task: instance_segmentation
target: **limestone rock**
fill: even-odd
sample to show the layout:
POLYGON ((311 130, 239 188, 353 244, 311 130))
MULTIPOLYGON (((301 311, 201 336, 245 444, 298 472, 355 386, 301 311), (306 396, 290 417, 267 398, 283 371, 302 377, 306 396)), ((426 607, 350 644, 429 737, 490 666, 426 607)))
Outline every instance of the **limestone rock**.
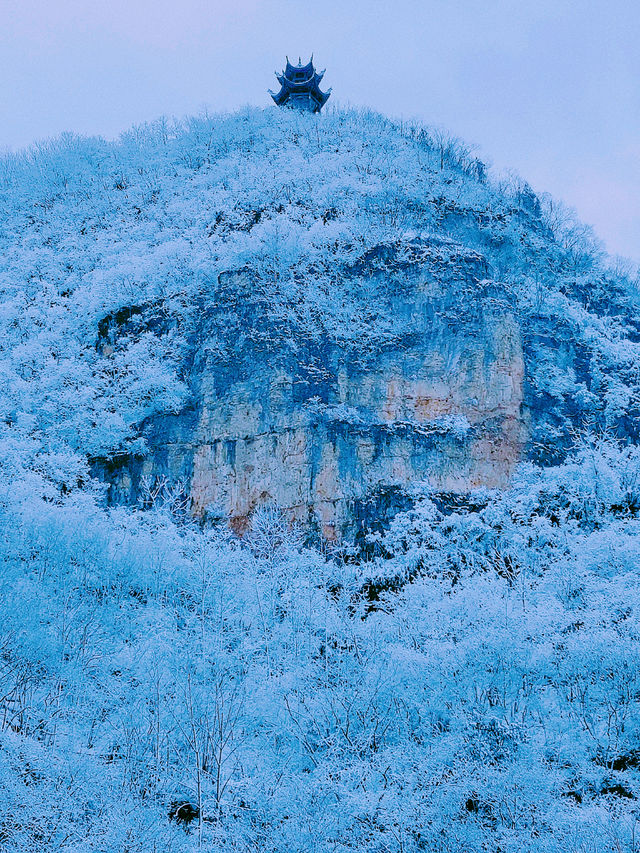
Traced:
MULTIPOLYGON (((270 503, 282 508, 291 519, 317 529, 325 539, 335 540, 353 531, 358 515, 356 507, 390 492, 404 493, 423 481, 437 491, 463 493, 477 487, 506 487, 512 468, 522 457, 529 433, 523 403, 524 364, 520 326, 505 300, 487 296, 487 283, 474 278, 449 278, 446 289, 431 276, 428 266, 417 264, 390 278, 377 272, 368 279, 368 296, 392 322, 398 334, 382 346, 368 347, 326 336, 289 338, 280 324, 260 314, 260 302, 248 295, 244 315, 246 342, 237 342, 221 357, 216 325, 221 307, 206 309, 196 336, 193 375, 193 408, 181 415, 152 419, 142 429, 151 452, 142 460, 129 459, 110 473, 113 499, 134 499, 142 475, 186 480, 196 516, 226 517, 241 534, 258 504, 270 503), (268 343, 256 333, 267 326, 273 332, 268 343)), ((219 289, 240 288, 251 294, 250 275, 221 275, 219 289)))

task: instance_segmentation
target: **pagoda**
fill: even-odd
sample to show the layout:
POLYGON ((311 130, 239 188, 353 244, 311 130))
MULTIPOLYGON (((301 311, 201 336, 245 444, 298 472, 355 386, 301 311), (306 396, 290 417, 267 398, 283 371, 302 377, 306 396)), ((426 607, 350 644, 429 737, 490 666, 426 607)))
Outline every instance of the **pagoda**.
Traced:
POLYGON ((302 65, 300 58, 297 66, 291 64, 287 56, 285 69, 282 74, 275 74, 282 89, 277 93, 268 91, 277 105, 318 114, 330 96, 330 89, 325 93, 320 90, 319 85, 325 72, 317 73, 314 67, 312 57, 308 64, 302 65))

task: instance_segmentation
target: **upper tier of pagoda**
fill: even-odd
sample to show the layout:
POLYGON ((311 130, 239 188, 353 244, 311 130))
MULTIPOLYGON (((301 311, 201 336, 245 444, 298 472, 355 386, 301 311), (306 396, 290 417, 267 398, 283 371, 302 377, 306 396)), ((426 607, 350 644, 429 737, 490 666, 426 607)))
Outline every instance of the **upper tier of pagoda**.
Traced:
POLYGON ((316 73, 312 57, 308 64, 302 65, 300 59, 298 65, 292 65, 287 57, 285 70, 281 74, 275 73, 281 88, 277 94, 269 90, 273 99, 278 106, 285 106, 318 114, 330 96, 330 89, 325 93, 320 90, 319 85, 325 72, 316 73))

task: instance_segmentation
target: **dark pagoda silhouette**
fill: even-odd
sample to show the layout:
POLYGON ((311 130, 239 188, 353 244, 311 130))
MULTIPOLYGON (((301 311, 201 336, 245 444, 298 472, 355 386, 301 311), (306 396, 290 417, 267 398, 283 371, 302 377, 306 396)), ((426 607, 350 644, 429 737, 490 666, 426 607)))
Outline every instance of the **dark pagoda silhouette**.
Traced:
POLYGON ((313 63, 313 56, 307 65, 302 65, 300 60, 297 66, 292 65, 287 56, 285 69, 282 74, 275 73, 282 89, 277 94, 269 90, 270 94, 277 105, 315 113, 319 113, 330 96, 330 89, 325 93, 320 90, 319 85, 325 72, 316 72, 313 63))

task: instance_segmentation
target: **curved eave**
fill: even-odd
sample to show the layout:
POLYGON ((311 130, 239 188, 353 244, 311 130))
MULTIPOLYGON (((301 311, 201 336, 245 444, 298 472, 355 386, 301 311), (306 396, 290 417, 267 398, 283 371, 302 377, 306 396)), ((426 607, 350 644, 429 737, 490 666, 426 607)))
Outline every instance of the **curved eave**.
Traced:
POLYGON ((287 57, 284 76, 289 77, 293 73, 300 73, 304 72, 310 79, 315 73, 315 71, 312 58, 306 65, 299 65, 295 66, 291 64, 287 57))
POLYGON ((308 91, 319 91, 319 84, 321 81, 322 77, 316 74, 312 77, 304 80, 305 81, 292 81, 285 75, 280 75, 276 74, 278 81, 283 89, 292 92, 302 93, 308 91))
POLYGON ((300 87, 307 86, 313 83, 315 79, 315 74, 308 76, 301 80, 296 80, 292 79, 285 73, 282 75, 276 75, 281 85, 284 85, 284 81, 288 85, 292 87, 300 87))
POLYGON ((285 105, 290 94, 283 89, 278 93, 274 93, 273 91, 269 90, 270 95, 276 104, 276 105, 281 106, 285 105))
POLYGON ((327 92, 323 92, 316 86, 293 87, 283 86, 282 87, 279 92, 275 93, 269 90, 269 93, 275 98, 283 100, 292 95, 299 95, 308 94, 323 105, 331 94, 331 88, 327 92))
POLYGON ((329 98, 332 90, 328 90, 326 93, 316 89, 314 92, 310 93, 312 98, 318 105, 318 113, 325 104, 329 98))
POLYGON ((270 95, 277 106, 284 107, 290 104, 293 96, 307 95, 310 102, 315 105, 313 111, 318 113, 326 103, 330 96, 331 90, 322 93, 319 89, 300 93, 300 92, 293 93, 282 88, 278 93, 268 90, 270 95))

